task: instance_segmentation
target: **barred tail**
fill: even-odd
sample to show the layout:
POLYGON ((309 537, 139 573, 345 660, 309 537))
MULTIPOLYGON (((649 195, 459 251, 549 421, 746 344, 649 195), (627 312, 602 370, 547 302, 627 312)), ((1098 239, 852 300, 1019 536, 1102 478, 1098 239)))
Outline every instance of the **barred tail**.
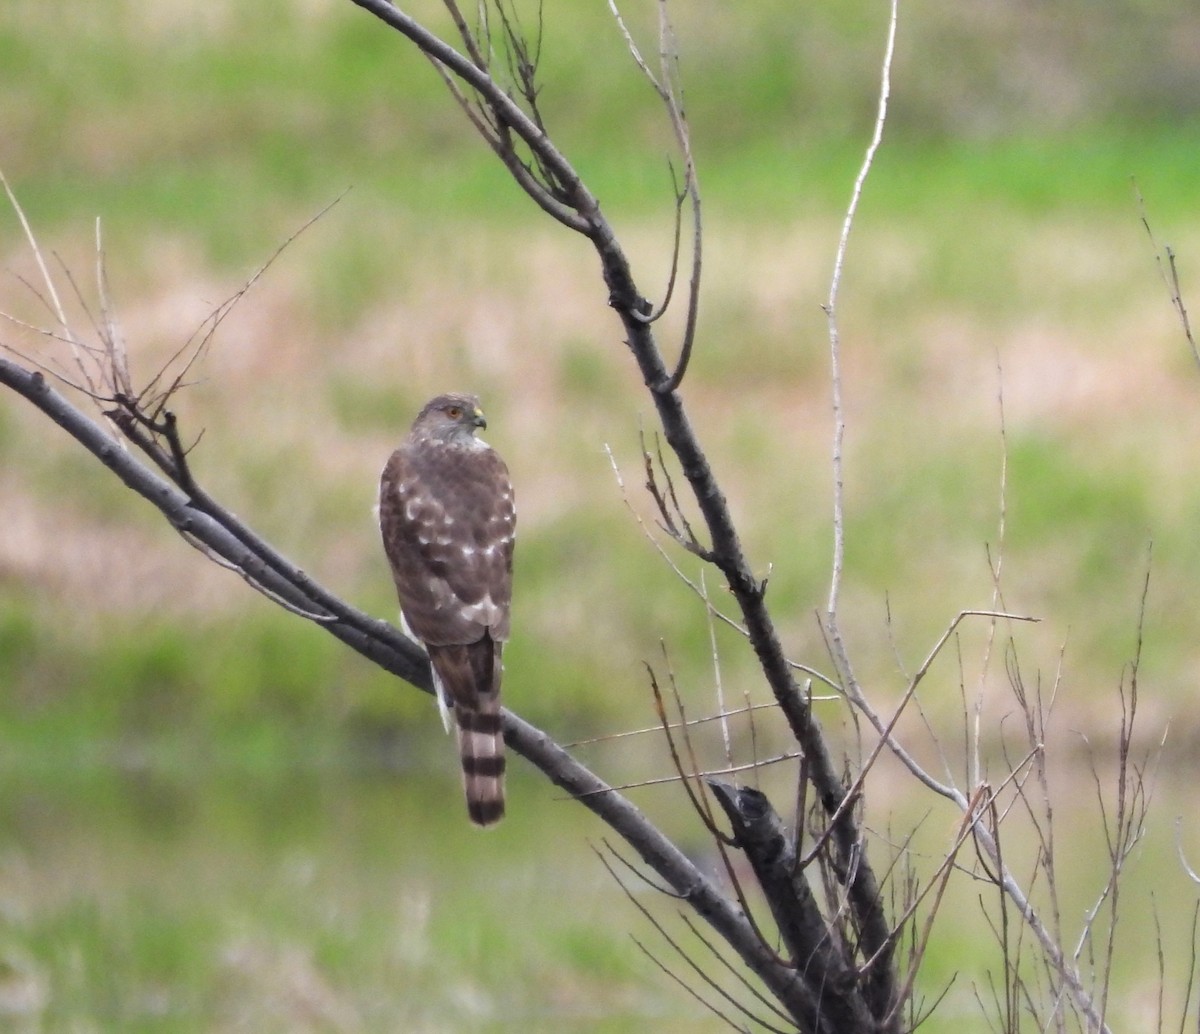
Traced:
POLYGON ((480 693, 477 697, 478 708, 471 709, 458 703, 454 710, 457 726, 465 796, 470 820, 478 826, 487 826, 498 822, 504 815, 504 777, 505 765, 504 744, 501 727, 499 693, 480 693))

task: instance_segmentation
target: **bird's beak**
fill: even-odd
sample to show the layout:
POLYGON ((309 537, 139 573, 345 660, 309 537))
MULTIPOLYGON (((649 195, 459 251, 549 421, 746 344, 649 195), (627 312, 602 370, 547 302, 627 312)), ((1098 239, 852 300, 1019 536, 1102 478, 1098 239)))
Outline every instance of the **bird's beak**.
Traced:
POLYGON ((472 416, 472 423, 476 428, 485 429, 487 428, 487 422, 482 410, 476 408, 472 416))

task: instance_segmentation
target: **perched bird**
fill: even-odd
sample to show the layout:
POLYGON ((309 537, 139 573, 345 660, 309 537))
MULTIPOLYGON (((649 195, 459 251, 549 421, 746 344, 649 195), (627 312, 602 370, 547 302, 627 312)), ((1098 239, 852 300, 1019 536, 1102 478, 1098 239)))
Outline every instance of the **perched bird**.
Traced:
POLYGON ((446 394, 433 398, 421 410, 406 437, 387 462, 381 476, 378 512, 383 543, 392 571, 404 623, 428 652, 444 723, 452 708, 457 732, 468 812, 473 823, 485 827, 503 818, 505 757, 500 718, 501 654, 508 637, 515 524, 514 496, 506 464, 475 432, 487 426, 476 395, 446 394))

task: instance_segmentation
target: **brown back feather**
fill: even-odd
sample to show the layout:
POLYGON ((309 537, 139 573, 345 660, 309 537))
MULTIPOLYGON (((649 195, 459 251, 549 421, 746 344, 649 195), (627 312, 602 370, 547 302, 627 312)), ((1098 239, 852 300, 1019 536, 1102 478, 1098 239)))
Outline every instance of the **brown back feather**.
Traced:
POLYGON ((436 674, 454 708, 468 812, 473 822, 487 826, 504 816, 504 748, 500 722, 501 651, 508 636, 515 520, 513 493, 506 466, 492 449, 461 435, 446 435, 444 414, 450 404, 465 414, 477 414, 474 396, 439 396, 423 409, 406 439, 390 458, 381 476, 379 515, 383 540, 407 625, 426 647, 436 674))

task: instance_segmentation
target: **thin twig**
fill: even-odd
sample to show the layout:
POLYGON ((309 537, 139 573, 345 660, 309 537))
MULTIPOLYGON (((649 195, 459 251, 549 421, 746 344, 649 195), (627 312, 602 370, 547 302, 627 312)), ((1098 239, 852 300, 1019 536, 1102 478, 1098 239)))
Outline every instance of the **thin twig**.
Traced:
POLYGON ((734 774, 758 769, 795 759, 801 756, 798 752, 785 752, 785 753, 762 759, 732 766, 685 774, 676 773, 675 775, 661 777, 630 783, 603 787, 591 792, 598 793, 606 793, 682 782, 686 786, 691 779, 734 774))
POLYGON ((659 0, 660 50, 661 81, 665 90, 664 100, 684 163, 684 191, 691 202, 692 226, 692 269, 689 284, 688 303, 683 340, 674 371, 666 381, 651 387, 657 394, 671 394, 679 388, 687 371, 693 349, 698 319, 702 266, 702 204, 697 172, 690 141, 690 131, 684 110, 678 64, 678 54, 669 17, 667 0, 659 0))
POLYGON ((680 918, 692 933, 729 972, 736 979, 763 1005, 782 1021, 790 1024, 792 1020, 773 1003, 763 995, 761 991, 750 982, 743 973, 734 967, 709 939, 705 937, 701 929, 687 913, 680 913, 680 918))
POLYGON ((1134 180, 1133 186, 1139 209, 1140 219, 1154 250, 1156 266, 1169 293, 1170 301, 1177 314, 1194 361, 1200 368, 1200 351, 1191 324, 1189 314, 1183 299, 1175 252, 1170 245, 1160 247, 1151 228, 1144 199, 1134 180))
POLYGON ((1192 882, 1200 886, 1200 873, 1188 861, 1184 848, 1182 838, 1182 831, 1183 821, 1181 816, 1177 816, 1175 822, 1175 839, 1177 856, 1181 867, 1192 882))
MULTIPOLYGON (((679 268, 679 262, 682 236, 683 204, 687 199, 686 193, 677 191, 675 205, 672 254, 667 284, 661 302, 658 307, 645 315, 637 314, 637 318, 648 324, 654 323, 663 317, 668 310, 673 299, 679 268)), ((674 173, 672 168, 672 178, 674 173)))
MULTIPOLYGON (((722 997, 745 1015, 775 1034, 787 1034, 755 1017, 740 1003, 711 978, 667 931, 660 921, 633 895, 607 860, 601 855, 601 861, 630 901, 664 939, 700 978, 722 997)), ((696 991, 659 961, 635 938, 635 942, 647 957, 701 1003, 736 1029, 740 1029, 728 1018, 699 995, 696 991)))
POLYGON ((33 254, 52 303, 52 310, 58 320, 59 326, 65 334, 69 329, 69 325, 61 302, 44 260, 37 240, 33 233, 24 211, 2 171, 0 171, 0 182, 3 186, 9 202, 22 226, 22 230, 33 254))
POLYGON ((660 97, 665 99, 665 89, 659 82, 643 57, 624 21, 615 0, 608 0, 609 8, 631 54, 638 67, 660 97))
POLYGON ((719 653, 716 635, 716 628, 712 613, 714 608, 709 604, 703 569, 700 574, 700 584, 704 597, 707 622, 718 712, 721 718, 721 730, 727 767, 733 765, 732 745, 725 704, 719 653))
POLYGON ((891 0, 887 39, 882 67, 877 112, 872 136, 854 183, 836 251, 828 298, 823 307, 827 317, 830 344, 831 382, 834 424, 833 449, 832 453, 834 538, 831 580, 827 606, 827 617, 835 629, 845 551, 843 444, 845 433, 845 417, 842 394, 840 334, 837 319, 837 301, 852 228, 865 184, 882 141, 890 94, 891 67, 895 47, 899 0, 891 0))
POLYGON ((683 734, 684 743, 689 755, 691 766, 690 773, 683 763, 667 715, 663 696, 653 669, 646 665, 654 700, 655 709, 662 725, 672 764, 696 813, 719 845, 733 842, 716 824, 692 746, 687 724, 673 674, 667 661, 669 678, 674 691, 674 698, 680 717, 678 727, 683 734), (693 786, 693 780, 699 787, 698 792, 693 786))
MULTIPOLYGON (((988 568, 992 583, 992 610, 1005 610, 1002 588, 1003 561, 1006 536, 1007 499, 1008 444, 1004 402, 1003 370, 998 351, 996 355, 997 403, 1001 452, 1000 465, 996 554, 993 561, 991 549, 987 550, 988 568)), ((976 785, 983 779, 980 741, 985 681, 990 666, 998 623, 994 620, 988 625, 975 702, 971 710, 974 715, 973 737, 968 755, 968 785, 976 785)))
MULTIPOLYGON (((607 838, 602 838, 601 842, 617 861, 621 862, 630 873, 652 890, 665 896, 679 900, 684 900, 684 896, 669 888, 656 883, 645 874, 636 868, 633 863, 624 858, 613 846, 607 838)), ((598 856, 603 857, 594 845, 589 845, 598 856)))
POLYGON ((206 355, 219 328, 241 301, 291 245, 304 233, 321 219, 347 195, 348 189, 326 204, 288 236, 236 291, 205 318, 189 338, 167 361, 159 372, 137 394, 137 401, 140 407, 158 417, 185 381, 193 367, 206 355), (165 388, 159 387, 171 366, 190 349, 190 354, 165 388))
MULTIPOLYGON (((655 725, 568 742, 562 745, 567 748, 573 748, 612 741, 635 736, 663 732, 663 727, 660 723, 655 725)), ((778 709, 777 703, 773 701, 769 703, 751 704, 725 712, 687 720, 687 726, 698 726, 713 722, 724 722, 727 718, 763 709, 778 709)), ((683 722, 669 724, 672 730, 682 728, 683 722)))
MULTIPOLYGON (((970 836, 973 817, 983 799, 984 790, 981 786, 972 801, 972 808, 961 822, 956 837, 944 859, 932 876, 929 887, 915 897, 905 912, 895 923, 896 936, 929 892, 931 887, 937 886, 933 903, 925 917, 920 937, 914 942, 913 959, 888 1019, 895 1017, 903 1006, 910 1001, 918 971, 926 953, 935 920, 940 911, 945 892, 959 851, 970 836)), ((862 968, 868 968, 875 959, 867 959, 862 968)))

